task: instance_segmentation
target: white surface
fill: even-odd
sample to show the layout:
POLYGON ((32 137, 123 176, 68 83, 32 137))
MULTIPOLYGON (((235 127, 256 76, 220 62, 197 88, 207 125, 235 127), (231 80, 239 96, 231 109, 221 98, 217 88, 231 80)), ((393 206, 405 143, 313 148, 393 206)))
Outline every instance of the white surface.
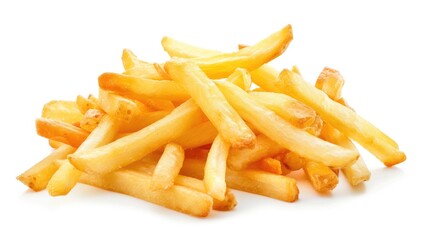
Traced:
POLYGON ((257 237, 287 239, 306 238, 357 239, 397 237, 427 239, 428 194, 427 185, 428 157, 427 124, 429 41, 428 33, 429 19, 424 2, 410 1, 378 3, 374 1, 350 3, 345 1, 316 3, 301 1, 263 1, 259 3, 214 1, 190 3, 183 1, 149 1, 139 4, 126 1, 114 4, 73 1, 66 3, 42 1, 1 1, 0 7, 1 130, 2 138, 0 221, 0 239, 64 239, 83 238, 158 239, 162 236, 208 239, 251 236, 257 237), (319 196, 305 183, 300 183, 300 200, 292 204, 235 191, 239 204, 233 212, 214 212, 206 219, 193 218, 133 198, 80 185, 65 197, 50 198, 46 192, 33 193, 14 178, 49 153, 47 141, 35 135, 34 119, 39 116, 44 103, 52 99, 74 99, 77 94, 97 93, 97 76, 106 71, 121 72, 120 56, 123 48, 131 48, 141 59, 160 63, 168 58, 160 44, 161 37, 166 35, 201 46, 226 51, 234 51, 237 43, 252 44, 289 23, 293 25, 295 39, 285 53, 272 64, 280 68, 297 64, 307 80, 313 82, 324 66, 329 66, 340 70, 346 79, 344 95, 357 111, 393 137, 407 154, 409 160, 389 170, 367 152, 362 153, 372 172, 372 179, 359 189, 351 189, 343 177, 331 195, 319 196))

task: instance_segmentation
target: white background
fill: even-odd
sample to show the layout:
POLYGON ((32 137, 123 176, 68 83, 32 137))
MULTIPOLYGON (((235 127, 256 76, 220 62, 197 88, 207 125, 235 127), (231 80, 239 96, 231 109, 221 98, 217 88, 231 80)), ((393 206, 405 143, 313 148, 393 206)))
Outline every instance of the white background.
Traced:
POLYGON ((350 239, 396 238, 428 239, 428 184, 427 177, 428 167, 428 110, 429 16, 425 1, 358 1, 354 3, 343 1, 292 2, 263 0, 257 3, 224 1, 143 1, 137 2, 121 1, 116 3, 81 1, 39 1, 1 1, 0 12, 1 157, 0 239, 83 239, 108 237, 126 239, 158 239, 166 236, 205 239, 240 237, 253 237, 287 239, 305 238, 350 239), (342 177, 337 188, 330 195, 318 195, 304 181, 299 183, 301 192, 299 201, 292 204, 236 191, 239 204, 233 212, 214 212, 206 219, 193 218, 129 197, 79 185, 66 197, 50 198, 46 191, 34 194, 14 178, 49 153, 48 142, 35 134, 34 121, 40 114, 43 104, 52 99, 74 99, 77 94, 97 93, 97 76, 106 71, 121 72, 121 50, 129 47, 144 61, 162 62, 168 59, 160 44, 161 38, 166 35, 200 46, 226 51, 234 51, 238 43, 252 44, 289 23, 293 26, 295 38, 285 53, 272 63, 280 69, 297 65, 307 80, 313 82, 324 66, 339 69, 346 79, 344 95, 357 111, 395 139, 409 158, 406 162, 390 169, 386 168, 375 158, 363 150, 363 155, 372 172, 372 180, 353 190, 342 177))

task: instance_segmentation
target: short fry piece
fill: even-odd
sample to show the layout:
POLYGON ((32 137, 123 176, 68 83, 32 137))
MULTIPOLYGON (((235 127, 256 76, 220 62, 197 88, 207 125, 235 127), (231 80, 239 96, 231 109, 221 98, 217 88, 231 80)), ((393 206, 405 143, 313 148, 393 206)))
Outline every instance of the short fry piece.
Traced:
POLYGON ((166 63, 165 67, 167 71, 173 79, 186 89, 205 114, 211 121, 225 141, 229 142, 233 148, 253 147, 255 140, 255 136, 254 134, 235 110, 231 106, 219 90, 214 82, 207 77, 195 63, 188 61, 177 61, 171 61, 166 63))
POLYGON ((212 197, 221 201, 225 198, 226 188, 225 178, 226 170, 226 161, 229 153, 230 145, 225 141, 224 141, 219 134, 215 139, 209 151, 206 163, 204 170, 204 182, 205 188, 208 194, 212 196, 212 197))
POLYGON ((326 67, 325 67, 320 74, 316 82, 315 87, 321 90, 327 94, 332 100, 336 101, 340 99, 341 98, 341 94, 342 88, 344 84, 344 79, 341 75, 337 70, 326 67))
POLYGON ((23 173, 16 178, 34 191, 40 191, 46 188, 47 185, 52 176, 57 170, 59 166, 55 162, 56 160, 65 159, 67 155, 74 152, 76 148, 66 145, 60 146, 42 160, 23 173))
POLYGON ((164 151, 155 168, 152 176, 151 187, 152 190, 165 190, 170 188, 174 183, 175 179, 178 175, 183 164, 184 158, 184 152, 183 148, 179 145, 174 143, 170 143, 165 146, 164 151))
POLYGON ((387 166, 392 166, 401 162, 405 161, 406 157, 404 153, 399 150, 389 142, 383 133, 373 125, 348 108, 332 100, 323 92, 303 80, 301 76, 286 69, 280 75, 277 84, 284 92, 311 107, 321 115, 322 119, 336 128, 346 135, 359 143, 378 158, 387 166))
POLYGON ((43 118, 38 118, 36 121, 36 128, 38 135, 50 139, 64 143, 76 148, 80 146, 80 144, 88 137, 89 133, 83 130, 68 123, 63 122, 55 120, 43 118))
POLYGON ((159 73, 159 72, 154 64, 139 60, 135 54, 130 50, 129 49, 125 49, 123 50, 122 59, 123 65, 125 70, 124 74, 142 78, 157 80, 160 80, 165 79, 165 76, 159 73))
POLYGON ((233 107, 238 111, 243 118, 254 126, 259 131, 286 149, 292 150, 301 156, 311 160, 321 162, 328 166, 340 168, 353 163, 359 156, 358 152, 346 149, 322 140, 302 130, 297 128, 270 110, 266 108, 251 98, 249 94, 231 83, 225 82, 216 82, 217 85, 233 107), (312 146, 311 150, 307 146, 312 146))
POLYGON ((307 176, 313 187, 316 191, 323 192, 329 191, 335 188, 338 183, 338 178, 334 171, 328 167, 320 163, 312 161, 307 161, 305 165, 304 166, 304 170, 307 176))
POLYGON ((72 101, 51 101, 44 105, 42 113, 42 117, 45 118, 57 120, 72 124, 78 122, 82 119, 83 116, 78 107, 76 103, 72 101))
POLYGON ((177 211, 194 216, 201 217, 207 217, 211 210, 213 205, 213 200, 209 195, 191 189, 186 187, 175 185, 164 191, 155 191, 150 189, 150 185, 152 178, 149 174, 122 169, 106 175, 96 175, 82 174, 80 181, 83 183, 105 189, 111 191, 122 193, 177 211))
POLYGON ((301 169, 305 165, 306 161, 306 159, 293 152, 288 152, 282 159, 282 161, 289 170, 295 171, 301 169))
POLYGON ((162 146, 170 142, 192 127, 206 120, 204 115, 196 104, 191 100, 186 101, 174 110, 168 115, 162 119, 136 132, 130 134, 104 146, 79 154, 70 155, 69 159, 74 166, 80 170, 89 173, 105 174, 126 166, 138 160, 162 146))
POLYGON ((278 160, 270 157, 266 157, 252 164, 253 168, 258 169, 263 171, 268 172, 275 174, 282 174, 282 163, 278 160))
POLYGON ((84 115, 84 116, 80 122, 80 128, 81 128, 88 132, 92 132, 98 125, 100 123, 101 119, 105 114, 104 112, 98 109, 88 109, 84 115))

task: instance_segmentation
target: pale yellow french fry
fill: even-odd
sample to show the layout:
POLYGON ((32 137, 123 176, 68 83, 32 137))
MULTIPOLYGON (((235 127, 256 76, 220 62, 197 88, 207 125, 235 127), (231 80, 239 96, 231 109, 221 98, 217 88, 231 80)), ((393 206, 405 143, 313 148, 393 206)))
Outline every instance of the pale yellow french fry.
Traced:
POLYGON ((254 134, 235 110, 231 106, 213 81, 208 78, 195 63, 185 60, 184 61, 176 60, 174 61, 170 61, 165 64, 165 68, 172 78, 182 86, 192 97, 212 123, 216 128, 225 141, 231 144, 233 148, 253 147, 255 140, 255 136, 254 134))
POLYGON ((265 64, 260 67, 250 72, 251 78, 254 83, 263 89, 270 92, 279 92, 279 90, 277 86, 274 85, 279 74, 279 73, 275 68, 270 66, 266 64, 265 64))
POLYGON ((174 141, 183 147, 185 149, 191 149, 199 147, 210 144, 214 141, 215 137, 219 134, 217 130, 210 121, 208 121, 197 125, 184 133, 178 138, 174 141))
POLYGON ((340 73, 337 70, 326 67, 325 67, 320 74, 316 82, 315 86, 319 89, 326 93, 332 100, 336 101, 340 99, 341 98, 341 94, 342 88, 344 84, 344 79, 340 73))
POLYGON ((64 143, 72 146, 76 148, 80 146, 80 145, 87 137, 90 134, 80 128, 64 122, 51 119, 41 118, 36 119, 36 126, 37 134, 43 137, 64 143))
POLYGON ((348 108, 332 100, 323 92, 303 80, 301 76, 286 69, 280 75, 277 84, 282 91, 311 107, 321 116, 323 120, 339 130, 344 134, 359 143, 378 158, 387 166, 392 166, 401 162, 405 161, 406 157, 404 153, 397 149, 391 142, 387 141, 383 132, 348 108))
POLYGON ((157 80, 163 80, 163 79, 167 80, 165 75, 161 74, 159 72, 154 64, 139 60, 135 54, 130 50, 128 49, 124 49, 123 51, 122 58, 122 62, 125 70, 124 74, 142 78, 157 80))
POLYGON ((311 183, 313 187, 316 191, 323 192, 330 191, 334 189, 338 183, 338 178, 334 171, 325 165, 318 162, 311 161, 307 161, 304 166, 303 168, 306 175, 311 183))
POLYGON ((204 170, 204 183, 207 193, 217 200, 223 201, 225 197, 226 189, 225 177, 226 171, 226 163, 230 147, 229 143, 223 140, 221 136, 218 135, 211 146, 207 159, 206 164, 204 170))
POLYGON ((88 132, 92 132, 98 125, 100 123, 101 119, 105 114, 102 110, 96 109, 88 109, 81 120, 79 126, 80 124, 80 128, 81 128, 88 132))
POLYGON ((170 56, 171 57, 191 58, 204 57, 211 56, 220 54, 223 52, 212 50, 206 49, 194 46, 174 39, 166 36, 162 39, 161 43, 164 49, 170 56))
POLYGON ((242 89, 246 91, 250 91, 252 82, 249 72, 245 69, 239 68, 237 68, 231 75, 230 74, 226 80, 238 86, 242 89))
POLYGON ((175 180, 178 175, 183 164, 184 158, 184 152, 183 148, 179 145, 174 143, 170 143, 165 146, 164 151, 155 168, 152 176, 151 187, 152 190, 165 190, 171 188, 173 185, 175 180))
POLYGON ((42 112, 42 117, 45 118, 57 120, 68 123, 73 124, 80 121, 81 120, 83 116, 79 109, 77 104, 75 103, 77 102, 69 101, 51 101, 44 105, 42 112))
POLYGON ((206 194, 186 187, 175 185, 164 191, 159 191, 151 190, 150 185, 152 178, 149 174, 123 169, 104 175, 98 175, 82 174, 80 181, 83 183, 116 192, 125 194, 180 212, 194 216, 201 217, 207 217, 211 210, 213 205, 213 198, 206 194))
POLYGON ((331 167, 340 168, 353 163, 359 156, 358 152, 346 149, 320 139, 302 130, 297 128, 287 121, 282 118, 272 111, 260 104, 247 93, 238 87, 228 82, 216 82, 217 85, 229 102, 246 121, 250 123, 258 130, 281 146, 294 152, 307 159, 319 162, 331 167), (312 146, 310 149, 308 146, 312 146))
MULTIPOLYGON (((67 160, 55 173, 50 180, 47 186, 47 190, 51 196, 56 196, 65 195, 69 193, 73 188, 79 180, 82 172, 78 170, 67 160)), ((110 142, 115 138, 117 131, 117 126, 113 119, 109 116, 105 115, 101 120, 100 124, 95 128, 82 144, 78 148, 75 153, 79 153, 87 151, 106 144, 110 142)))
POLYGON ((76 103, 81 113, 84 114, 90 109, 98 109, 98 99, 93 96, 94 95, 89 95, 88 98, 86 98, 80 95, 78 95, 76 99, 76 103))
MULTIPOLYGON (((295 126, 299 128, 308 130, 313 129, 317 129, 321 128, 320 123, 320 118, 314 110, 294 99, 284 94, 279 93, 265 92, 250 92, 250 96, 261 104, 273 111, 281 117, 291 123, 295 126)), ((317 132, 316 130, 311 132, 317 132)))
POLYGON ((193 100, 189 100, 174 110, 168 115, 160 120, 136 132, 130 134, 104 146, 83 153, 70 155, 69 159, 74 166, 80 170, 89 173, 105 174, 126 166, 138 160, 178 137, 186 131, 196 125, 206 120, 204 115, 193 100))
POLYGON ((265 157, 270 157, 278 154, 282 152, 286 151, 284 147, 282 147, 278 144, 269 138, 262 134, 261 134, 256 137, 256 142, 254 148, 235 149, 231 149, 228 158, 227 163, 230 168, 237 170, 246 169, 250 164, 255 162, 265 157))
POLYGON ((56 160, 65 159, 69 153, 73 153, 76 149, 68 145, 63 144, 49 154, 49 155, 26 171, 17 177, 17 179, 30 188, 34 191, 40 191, 46 188, 47 185, 52 176, 57 170, 59 166, 55 162, 56 160))
POLYGON ((104 73, 100 75, 98 80, 100 88, 107 90, 113 91, 133 99, 136 99, 145 103, 146 99, 162 99, 174 101, 184 101, 189 99, 189 95, 180 85, 173 81, 169 80, 155 80, 147 79, 126 75, 114 73, 104 73))

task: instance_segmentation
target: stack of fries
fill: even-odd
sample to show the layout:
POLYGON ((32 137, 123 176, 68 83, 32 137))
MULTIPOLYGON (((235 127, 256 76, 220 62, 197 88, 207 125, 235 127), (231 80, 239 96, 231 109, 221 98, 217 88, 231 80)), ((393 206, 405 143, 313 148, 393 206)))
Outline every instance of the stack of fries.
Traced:
POLYGON ((341 95, 344 80, 338 71, 328 68, 323 69, 314 86, 305 81, 296 67, 280 72, 266 64, 284 52, 293 38, 292 29, 289 25, 252 46, 239 46, 238 52, 226 53, 195 47, 168 37, 162 38, 162 47, 172 58, 161 65, 140 61, 130 50, 124 49, 122 57, 124 73, 103 73, 98 80, 100 89, 98 97, 91 95, 87 97, 78 96, 76 101, 51 101, 44 106, 41 118, 36 120, 36 128, 39 135, 48 139, 53 151, 44 159, 16 178, 35 191, 47 189, 51 196, 67 195, 78 182, 129 195, 178 211, 195 216, 203 217, 208 215, 212 209, 224 211, 234 209, 237 203, 231 188, 290 202, 297 201, 299 192, 296 180, 287 176, 290 172, 302 169, 315 190, 322 192, 331 191, 336 187, 340 169, 352 187, 358 185, 370 178, 370 172, 351 139, 358 143, 389 167, 402 162, 407 158, 399 149, 397 143, 351 109, 341 95))

